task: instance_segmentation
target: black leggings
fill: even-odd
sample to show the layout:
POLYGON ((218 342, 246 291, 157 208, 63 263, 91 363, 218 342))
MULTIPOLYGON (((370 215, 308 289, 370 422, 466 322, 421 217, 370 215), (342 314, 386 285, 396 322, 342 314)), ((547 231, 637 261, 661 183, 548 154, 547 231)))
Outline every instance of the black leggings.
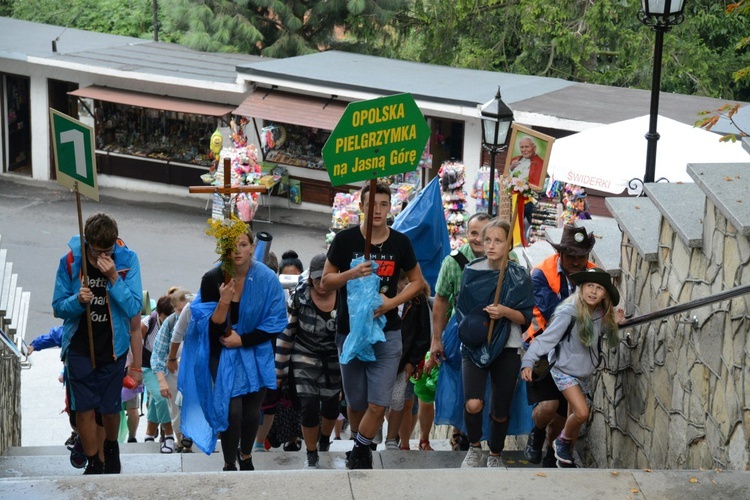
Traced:
MULTIPOLYGON (((509 425, 509 418, 510 408, 517 381, 521 360, 517 348, 506 348, 488 367, 484 368, 479 367, 466 357, 462 358, 462 370, 465 400, 476 399, 480 400, 484 403, 486 388, 487 377, 489 373, 491 385, 491 403, 490 407, 491 431, 489 442, 490 450, 496 454, 502 452, 509 425), (503 419, 506 421, 496 422, 503 419)), ((464 417, 468 438, 471 443, 479 442, 482 435, 483 411, 474 414, 470 413, 464 408, 464 417)))
POLYGON ((299 396, 299 400, 301 407, 301 415, 300 422, 302 426, 307 428, 318 427, 321 415, 324 419, 332 420, 336 420, 339 413, 339 399, 337 395, 327 399, 323 399, 313 396, 299 396))
POLYGON ((260 407, 267 389, 262 387, 259 391, 231 398, 229 405, 228 426, 226 430, 221 433, 222 449, 225 464, 234 464, 236 461, 238 444, 243 454, 251 454, 260 421, 260 407))

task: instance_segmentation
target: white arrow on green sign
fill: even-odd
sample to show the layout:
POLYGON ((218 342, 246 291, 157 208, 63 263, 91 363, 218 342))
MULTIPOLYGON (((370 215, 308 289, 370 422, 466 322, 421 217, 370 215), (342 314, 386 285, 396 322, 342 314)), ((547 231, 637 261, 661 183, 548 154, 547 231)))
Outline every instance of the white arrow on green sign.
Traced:
POLYGON ((368 100, 349 104, 322 150, 323 157, 331 182, 334 186, 414 171, 418 165, 431 132, 429 127, 410 93, 396 95, 368 100))
POLYGON ((58 183, 71 189, 76 189, 85 196, 95 201, 99 201, 97 181, 95 153, 95 141, 93 128, 69 116, 50 108, 50 117, 55 157, 56 177, 58 183))

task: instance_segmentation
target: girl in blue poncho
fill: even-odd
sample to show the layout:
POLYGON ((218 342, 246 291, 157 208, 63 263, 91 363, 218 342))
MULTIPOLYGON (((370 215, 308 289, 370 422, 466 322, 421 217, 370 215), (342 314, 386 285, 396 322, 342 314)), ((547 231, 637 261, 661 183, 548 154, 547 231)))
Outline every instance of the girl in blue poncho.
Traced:
POLYGON ((482 235, 485 257, 473 261, 465 269, 456 307, 461 342, 462 368, 465 401, 464 408, 464 418, 470 446, 461 467, 482 467, 482 453, 480 444, 486 384, 489 376, 491 391, 490 410, 491 426, 489 443, 490 453, 486 463, 487 467, 502 467, 501 454, 509 427, 510 409, 521 362, 519 351, 521 344, 521 333, 530 323, 534 301, 531 279, 525 269, 508 259, 508 236, 510 228, 507 222, 494 219, 484 227, 482 235), (494 305, 498 274, 505 270, 498 304, 494 305), (488 341, 488 320, 495 320, 491 336, 488 341), (484 312, 484 320, 471 322, 471 318, 481 318, 484 312), (461 329, 469 330, 469 335, 462 335, 461 329))
POLYGON ((221 433, 225 472, 236 470, 238 461, 240 470, 253 470, 251 453, 260 418, 260 406, 267 388, 276 388, 276 380, 272 342, 285 328, 287 320, 283 290, 275 273, 263 264, 253 260, 254 246, 252 231, 238 237, 236 248, 230 256, 234 265, 234 273, 229 281, 225 284, 223 272, 218 265, 203 275, 200 292, 191 305, 192 320, 186 335, 179 386, 183 394, 182 430, 203 451, 210 454, 216 442, 216 434, 221 433), (193 372, 195 378, 184 375, 193 372))

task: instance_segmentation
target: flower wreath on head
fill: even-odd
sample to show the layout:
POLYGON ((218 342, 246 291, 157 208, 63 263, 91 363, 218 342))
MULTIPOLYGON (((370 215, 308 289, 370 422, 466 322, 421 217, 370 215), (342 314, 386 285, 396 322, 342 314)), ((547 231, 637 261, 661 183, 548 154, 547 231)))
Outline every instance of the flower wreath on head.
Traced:
POLYGON ((217 261, 221 261, 221 268, 228 276, 234 276, 234 262, 230 255, 236 248, 239 237, 243 234, 247 234, 248 228, 247 224, 232 214, 230 218, 221 220, 213 219, 208 219, 208 229, 206 229, 206 234, 215 238, 216 242, 215 252, 220 256, 217 261))

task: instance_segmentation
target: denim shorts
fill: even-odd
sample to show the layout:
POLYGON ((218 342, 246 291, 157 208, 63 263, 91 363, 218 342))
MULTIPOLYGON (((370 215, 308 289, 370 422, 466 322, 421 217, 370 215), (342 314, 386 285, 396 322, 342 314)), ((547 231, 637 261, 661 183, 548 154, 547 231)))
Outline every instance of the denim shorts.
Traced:
MULTIPOLYGON (((367 409, 369 404, 386 407, 390 404, 394 385, 402 352, 402 339, 400 330, 385 332, 386 341, 373 344, 376 360, 368 363, 355 358, 345 364, 340 364, 342 375, 342 383, 348 407, 356 411, 363 411, 367 409)), ((346 336, 337 333, 336 342, 340 357, 346 336)))
POLYGON ((587 394, 591 392, 591 377, 579 378, 566 374, 554 367, 549 371, 558 389, 562 392, 571 387, 578 385, 583 393, 587 394))
POLYGON ((97 363, 96 368, 92 369, 90 357, 73 352, 68 352, 65 363, 68 381, 70 388, 70 408, 78 412, 82 412, 90 410, 98 410, 101 414, 106 415, 118 413, 122 410, 121 396, 127 355, 122 356, 112 363, 97 363))

